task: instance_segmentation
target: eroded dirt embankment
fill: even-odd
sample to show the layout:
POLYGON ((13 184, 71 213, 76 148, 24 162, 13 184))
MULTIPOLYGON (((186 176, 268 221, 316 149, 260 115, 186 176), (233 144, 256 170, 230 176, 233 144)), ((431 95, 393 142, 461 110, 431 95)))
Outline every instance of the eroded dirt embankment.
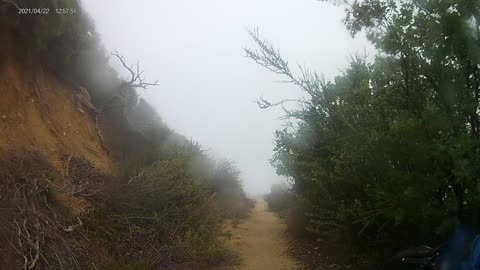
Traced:
MULTIPOLYGON (((43 164, 61 176, 68 174, 69 161, 73 159, 87 161, 98 171, 105 174, 110 174, 112 169, 112 162, 107 152, 102 146, 99 130, 97 129, 94 112, 89 100, 88 93, 80 88, 76 88, 60 81, 55 76, 39 67, 34 68, 14 63, 10 63, 3 66, 0 70, 0 164, 2 170, 8 170, 20 163, 29 164, 43 164)), ((70 207, 73 214, 78 214, 84 209, 84 203, 82 198, 59 192, 56 200, 64 200, 67 207, 70 207)), ((35 173, 35 169, 27 167, 30 173, 35 173)), ((65 183, 55 183, 60 186, 65 183)), ((62 181, 61 177, 57 181, 62 181)))
POLYGON ((37 152, 44 156, 59 172, 64 170, 62 157, 66 155, 72 155, 89 161, 98 169, 109 172, 111 168, 111 163, 107 153, 100 144, 88 95, 83 91, 61 83, 57 79, 40 69, 35 71, 27 70, 20 65, 12 64, 1 71, 0 78, 1 97, 0 102, 0 133, 0 149, 3 157, 12 156, 22 157, 32 152, 37 152))

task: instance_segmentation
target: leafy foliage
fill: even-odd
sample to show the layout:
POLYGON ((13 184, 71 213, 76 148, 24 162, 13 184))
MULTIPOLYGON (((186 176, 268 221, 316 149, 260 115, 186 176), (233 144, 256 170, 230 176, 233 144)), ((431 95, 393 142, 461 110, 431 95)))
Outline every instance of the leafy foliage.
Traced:
POLYGON ((207 182, 215 196, 217 202, 225 217, 236 219, 246 217, 249 211, 253 206, 253 201, 247 198, 243 190, 243 189, 240 177, 240 173, 230 161, 223 161, 218 163, 214 169, 212 174, 207 178, 207 182))
POLYGON ((293 191, 305 200, 305 214, 309 217, 304 227, 311 232, 341 244, 351 246, 358 252, 374 252, 388 256, 394 250, 416 244, 440 242, 459 223, 479 225, 479 172, 478 167, 479 157, 480 25, 480 5, 474 1, 355 1, 347 10, 346 26, 354 34, 365 28, 369 38, 380 51, 372 64, 356 56, 342 75, 329 82, 321 81, 316 73, 302 70, 302 76, 295 76, 277 50, 261 39, 257 32, 251 33, 260 50, 247 50, 247 56, 278 74, 286 76, 309 95, 309 99, 300 104, 299 108, 286 114, 298 124, 296 129, 287 128, 276 132, 276 149, 272 161, 279 174, 293 178, 293 191))
MULTIPOLYGON (((177 144, 168 140, 151 141, 150 151, 144 153, 147 159, 140 159, 121 170, 115 182, 110 182, 100 196, 106 200, 104 204, 83 218, 87 237, 96 243, 100 249, 107 253, 106 258, 114 258, 127 252, 133 256, 143 256, 150 267, 173 267, 177 264, 190 263, 199 267, 218 263, 224 259, 225 252, 221 238, 221 227, 225 218, 238 218, 246 215, 251 206, 252 202, 246 198, 241 186, 238 171, 229 163, 221 163, 217 166, 208 156, 204 155, 197 143, 188 142, 180 137, 177 144)), ((135 153, 141 154, 143 145, 139 144, 135 153)))
POLYGON ((292 195, 286 185, 278 184, 276 184, 272 186, 270 193, 265 196, 265 201, 266 201, 268 205, 270 210, 276 212, 281 212, 286 210, 289 208, 289 204, 292 202, 291 197, 292 195))
POLYGON ((109 228, 117 228, 116 230, 108 229, 101 229, 106 227, 92 222, 90 237, 98 239, 108 238, 103 246, 110 244, 118 245, 112 254, 121 253, 122 250, 130 250, 134 254, 142 254, 148 259, 150 264, 158 267, 159 265, 168 266, 169 264, 192 260, 202 262, 214 263, 222 258, 223 248, 218 236, 221 224, 221 218, 214 205, 214 201, 207 188, 202 182, 189 172, 188 163, 183 159, 172 159, 158 162, 147 168, 141 176, 132 179, 115 187, 110 188, 107 194, 107 203, 103 211, 107 214, 106 220, 112 220, 111 225, 105 226, 109 228), (189 249, 184 249, 184 243, 190 244, 189 249), (212 259, 212 253, 216 254, 216 260, 212 259), (115 239, 121 239, 122 243, 118 243, 115 239), (94 235, 104 235, 98 238, 94 235))

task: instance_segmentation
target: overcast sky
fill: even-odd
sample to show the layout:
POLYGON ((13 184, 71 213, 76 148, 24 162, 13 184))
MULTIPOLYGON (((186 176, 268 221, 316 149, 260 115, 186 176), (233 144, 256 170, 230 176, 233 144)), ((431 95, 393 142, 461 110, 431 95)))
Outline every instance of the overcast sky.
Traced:
POLYGON ((279 119, 283 114, 282 109, 260 110, 255 102, 261 96, 273 101, 297 97, 303 93, 293 87, 275 82, 282 79, 256 65, 246 57, 242 48, 253 46, 247 30, 257 27, 262 35, 277 47, 290 63, 304 65, 325 75, 327 79, 339 74, 346 66, 350 56, 356 53, 373 52, 372 48, 363 37, 351 39, 343 24, 344 8, 313 0, 138 0, 134 1, 108 0, 83 0, 84 7, 94 20, 107 51, 117 50, 133 63, 138 60, 148 79, 159 81, 159 87, 153 87, 142 93, 146 100, 153 105, 164 120, 171 128, 191 139, 197 141, 217 159, 227 158, 235 162, 241 171, 246 191, 254 194, 268 191, 272 183, 281 181, 269 163, 274 147, 274 131, 283 127, 283 121, 279 119))

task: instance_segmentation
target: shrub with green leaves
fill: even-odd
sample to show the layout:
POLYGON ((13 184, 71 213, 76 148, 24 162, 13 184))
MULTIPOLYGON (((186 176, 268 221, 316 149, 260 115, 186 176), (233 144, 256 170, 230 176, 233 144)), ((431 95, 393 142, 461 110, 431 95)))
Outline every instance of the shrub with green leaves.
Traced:
POLYGON ((265 195, 265 200, 267 203, 270 210, 276 212, 282 212, 287 210, 292 202, 293 198, 288 186, 283 184, 274 184, 276 185, 272 185, 270 193, 265 195))
MULTIPOLYGON (((425 243, 433 245, 445 240, 456 224, 480 225, 479 179, 480 139, 480 5, 478 1, 373 1, 355 1, 347 6, 346 26, 354 34, 363 30, 380 52, 371 64, 361 57, 353 58, 349 67, 332 81, 324 81, 317 73, 302 69, 297 77, 276 49, 262 39, 256 31, 252 35, 258 46, 257 50, 246 49, 247 56, 257 63, 283 76, 304 91, 308 97, 295 109, 286 113, 295 125, 276 132, 276 147, 272 162, 279 174, 293 178, 293 190, 304 202, 304 213, 309 219, 304 229, 341 245, 352 247, 352 253, 376 253, 386 257, 396 250, 425 243)), ((276 105, 262 99, 260 105, 267 108, 276 105)))
POLYGON ((221 161, 213 168, 211 173, 207 176, 206 181, 211 190, 215 196, 215 200, 224 217, 232 219, 238 219, 246 217, 253 206, 253 201, 247 197, 243 189, 240 177, 240 173, 231 161, 221 161))
POLYGON ((159 161, 144 169, 143 173, 125 182, 109 188, 105 207, 89 214, 85 219, 83 230, 88 231, 87 236, 103 248, 113 257, 127 252, 133 256, 143 256, 151 267, 168 267, 178 263, 193 262, 207 265, 217 263, 223 258, 223 244, 219 238, 222 220, 212 195, 203 181, 191 173, 187 159, 180 158, 159 161))

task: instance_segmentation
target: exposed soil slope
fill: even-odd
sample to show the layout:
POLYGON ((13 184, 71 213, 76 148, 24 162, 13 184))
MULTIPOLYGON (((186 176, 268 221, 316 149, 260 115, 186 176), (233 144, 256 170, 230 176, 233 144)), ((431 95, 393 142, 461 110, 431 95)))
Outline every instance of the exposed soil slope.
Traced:
MULTIPOLYGON (((108 153, 102 145, 100 132, 96 125, 94 111, 89 99, 88 93, 83 89, 77 88, 60 81, 50 73, 41 69, 13 63, 3 64, 0 73, 0 161, 1 170, 9 170, 22 164, 26 164, 29 173, 34 175, 37 173, 31 164, 43 164, 41 169, 51 168, 56 175, 67 176, 68 160, 82 160, 89 163, 97 171, 102 174, 110 174, 112 169, 112 163, 108 153)), ((73 215, 81 213, 87 204, 81 197, 59 192, 55 199, 68 208, 73 215)), ((55 184, 59 186, 65 185, 60 182, 55 184)), ((54 181, 63 181, 61 177, 54 181)))
POLYGON ((232 236, 226 243, 227 247, 239 253, 242 259, 242 265, 238 266, 229 266, 223 270, 241 269, 242 270, 265 270, 269 269, 282 270, 292 270, 297 269, 297 265, 286 253, 288 245, 287 241, 284 237, 286 226, 272 213, 267 210, 266 203, 262 200, 258 200, 250 216, 236 228, 232 229, 232 236))
POLYGON ((0 71, 0 87, 1 91, 0 106, 0 148, 1 158, 13 158, 28 159, 28 156, 37 153, 51 165, 59 171, 65 173, 64 157, 71 155, 80 159, 89 161, 95 168, 106 173, 110 172, 112 164, 107 153, 101 144, 97 132, 94 118, 87 93, 79 89, 75 89, 60 82, 53 76, 41 70, 29 70, 22 66, 14 64, 10 64, 0 71))

